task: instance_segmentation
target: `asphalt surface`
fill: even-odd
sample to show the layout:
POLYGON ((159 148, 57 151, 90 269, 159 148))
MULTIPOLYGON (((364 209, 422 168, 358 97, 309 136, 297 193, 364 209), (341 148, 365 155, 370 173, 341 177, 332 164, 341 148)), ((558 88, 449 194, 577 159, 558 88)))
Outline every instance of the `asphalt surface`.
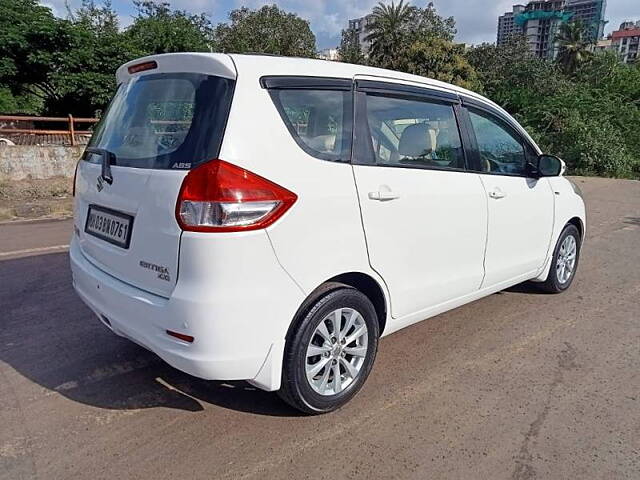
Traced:
POLYGON ((272 394, 258 391, 243 383, 206 382, 170 368, 151 353, 106 331, 73 293, 66 252, 33 249, 64 246, 70 235, 70 221, 0 225, 0 478, 76 479, 81 478, 173 479, 180 478, 235 479, 362 478, 467 479, 640 479, 640 182, 601 179, 579 180, 588 202, 588 235, 575 283, 564 295, 546 295, 526 286, 502 292, 408 328, 383 340, 373 372, 360 394, 339 412, 319 417, 300 416, 272 394))

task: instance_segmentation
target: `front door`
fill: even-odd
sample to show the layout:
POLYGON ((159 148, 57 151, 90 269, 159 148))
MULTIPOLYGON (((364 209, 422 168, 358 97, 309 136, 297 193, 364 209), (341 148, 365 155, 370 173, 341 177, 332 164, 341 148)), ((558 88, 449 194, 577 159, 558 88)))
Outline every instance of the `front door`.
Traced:
POLYGON ((503 283, 507 283, 534 276, 542 266, 546 258, 552 233, 554 204, 553 192, 546 178, 536 179, 526 177, 526 158, 536 156, 524 139, 506 123, 486 111, 469 109, 470 122, 474 132, 481 163, 480 177, 485 188, 488 204, 488 236, 483 287, 489 287, 503 283))

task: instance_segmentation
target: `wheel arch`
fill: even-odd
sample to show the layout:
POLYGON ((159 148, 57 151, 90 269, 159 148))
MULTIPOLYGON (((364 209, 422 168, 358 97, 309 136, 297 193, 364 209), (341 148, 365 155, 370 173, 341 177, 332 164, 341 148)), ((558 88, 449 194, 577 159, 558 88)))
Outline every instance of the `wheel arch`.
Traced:
POLYGON ((291 323, 287 332, 286 339, 288 341, 299 321, 318 299, 331 291, 348 286, 357 289, 367 297, 372 303, 376 311, 378 319, 380 336, 382 334, 386 325, 387 315, 388 310, 385 292, 379 282, 370 275, 362 272, 346 272, 327 279, 319 285, 307 296, 298 309, 291 323))
POLYGON ((583 222, 579 217, 575 216, 568 220, 565 226, 570 224, 575 226, 578 230, 580 237, 581 242, 585 241, 584 240, 584 226, 583 222))
POLYGON ((371 276, 361 272, 351 272, 339 275, 328 280, 328 282, 339 282, 350 286, 362 292, 373 303, 378 319, 380 336, 383 334, 387 318, 387 303, 385 294, 381 285, 371 276))
POLYGON ((553 240, 553 244, 550 245, 550 249, 544 267, 538 276, 532 279, 533 282, 542 282, 546 281, 550 272, 551 265, 551 261, 558 239, 565 228, 569 225, 575 226, 578 230, 580 237, 580 246, 584 243, 585 237, 584 239, 585 231, 584 220, 578 216, 573 216, 563 223, 559 223, 560 227, 554 235, 553 240))

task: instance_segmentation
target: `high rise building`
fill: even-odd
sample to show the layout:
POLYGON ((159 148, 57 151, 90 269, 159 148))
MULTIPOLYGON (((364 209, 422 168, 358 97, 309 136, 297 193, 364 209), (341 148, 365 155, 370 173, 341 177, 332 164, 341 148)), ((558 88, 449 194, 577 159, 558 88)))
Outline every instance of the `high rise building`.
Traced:
POLYGON ((596 42, 603 38, 606 22, 605 18, 606 0, 567 0, 565 11, 573 13, 570 21, 580 21, 586 26, 589 40, 596 42))
POLYGON ((335 61, 339 60, 339 56, 338 49, 336 48, 326 48, 317 52, 317 58, 324 60, 333 61, 335 61))
POLYGON ((640 58, 640 20, 635 23, 631 22, 625 22, 620 26, 619 30, 615 31, 611 34, 612 49, 618 53, 622 62, 627 63, 632 63, 638 61, 640 58))
POLYGON ((512 35, 521 35, 523 32, 521 27, 515 24, 515 17, 526 9, 524 5, 514 5, 512 12, 507 12, 498 18, 497 44, 500 45, 505 44, 512 35))
POLYGON ((508 12, 499 18, 498 27, 498 44, 503 44, 510 35, 524 35, 531 51, 541 58, 555 58, 558 52, 556 38, 561 24, 576 20, 580 20, 586 27, 589 40, 595 43, 603 37, 604 26, 606 22, 604 18, 606 6, 606 0, 533 0, 524 6, 520 5, 515 5, 512 12, 508 12))
POLYGON ((367 55, 370 47, 370 42, 367 41, 366 38, 368 34, 367 30, 367 26, 371 20, 372 15, 368 15, 363 17, 349 20, 349 29, 353 29, 357 33, 358 39, 362 52, 365 56, 367 55))
POLYGON ((543 58, 554 58, 557 54, 555 43, 555 39, 561 24, 569 21, 572 15, 564 10, 566 4, 566 0, 535 0, 526 5, 525 11, 517 16, 515 20, 517 25, 521 26, 530 49, 537 56, 543 58))

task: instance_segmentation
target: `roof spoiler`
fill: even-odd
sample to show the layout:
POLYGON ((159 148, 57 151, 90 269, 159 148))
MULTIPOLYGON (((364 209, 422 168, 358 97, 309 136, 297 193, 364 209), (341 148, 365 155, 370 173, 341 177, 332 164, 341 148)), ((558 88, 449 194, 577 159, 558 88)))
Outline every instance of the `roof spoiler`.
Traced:
POLYGON ((234 64, 230 56, 226 54, 216 53, 170 53, 149 56, 136 59, 126 63, 118 68, 116 74, 117 84, 123 83, 133 76, 160 73, 198 73, 232 79, 237 79, 237 72, 234 64), (140 68, 141 65, 154 65, 153 68, 140 68))

